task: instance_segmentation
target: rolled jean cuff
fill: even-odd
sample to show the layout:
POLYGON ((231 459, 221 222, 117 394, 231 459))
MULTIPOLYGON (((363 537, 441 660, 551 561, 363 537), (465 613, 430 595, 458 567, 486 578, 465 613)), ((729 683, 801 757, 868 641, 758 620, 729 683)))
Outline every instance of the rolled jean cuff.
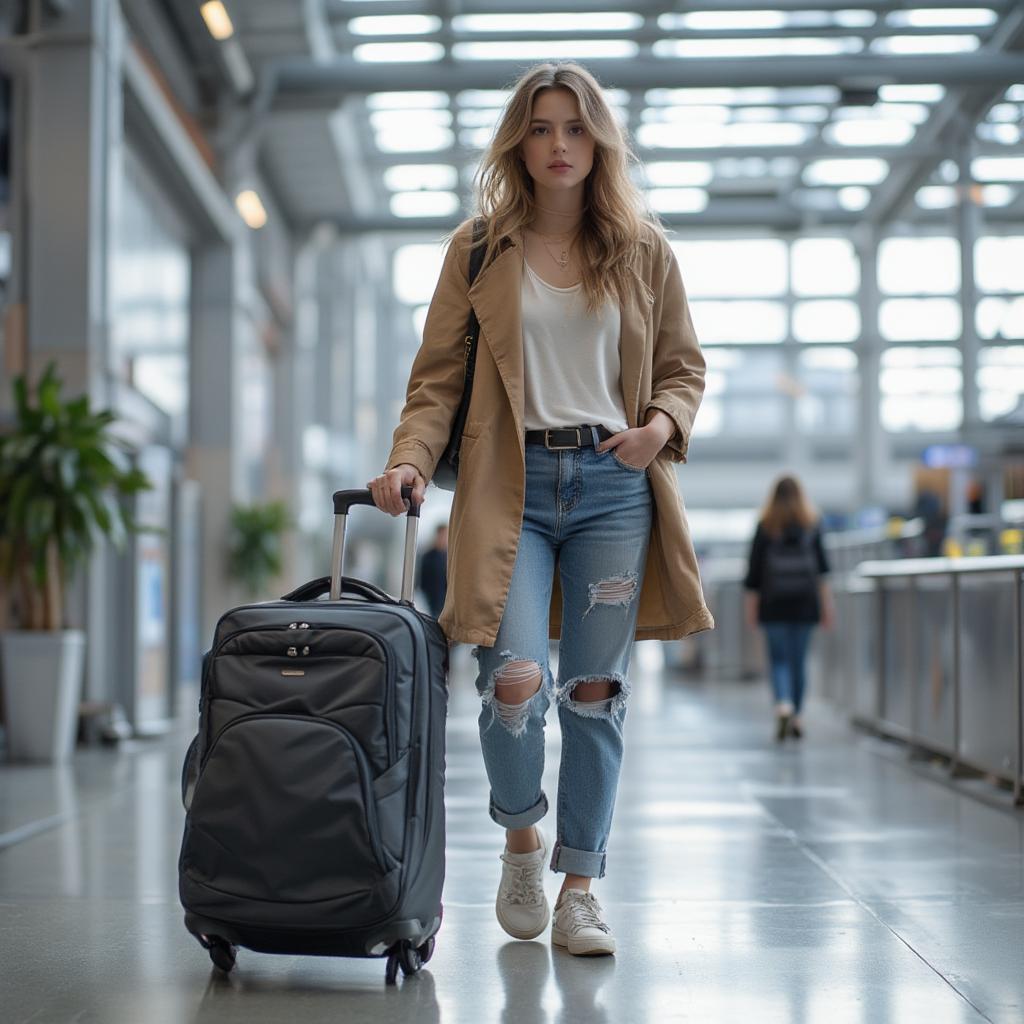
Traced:
POLYGON ((606 853, 580 850, 566 847, 559 841, 555 844, 550 865, 551 870, 585 877, 602 878, 605 873, 606 853))
POLYGON ((492 796, 490 800, 489 812, 492 819, 498 824, 509 829, 517 829, 526 828, 534 824, 546 815, 548 808, 548 800, 542 790, 539 801, 529 809, 515 814, 510 814, 497 807, 492 796))

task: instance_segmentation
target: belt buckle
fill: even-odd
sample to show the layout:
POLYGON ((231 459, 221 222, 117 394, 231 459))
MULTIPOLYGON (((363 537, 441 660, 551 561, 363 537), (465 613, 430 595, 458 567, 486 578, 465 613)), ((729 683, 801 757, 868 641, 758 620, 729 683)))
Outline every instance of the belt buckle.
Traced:
POLYGON ((575 430, 577 439, 575 445, 551 445, 549 436, 552 429, 545 429, 544 442, 546 448, 551 451, 572 450, 581 447, 582 442, 581 437, 581 431, 578 426, 573 428, 554 428, 557 429, 568 429, 575 430))

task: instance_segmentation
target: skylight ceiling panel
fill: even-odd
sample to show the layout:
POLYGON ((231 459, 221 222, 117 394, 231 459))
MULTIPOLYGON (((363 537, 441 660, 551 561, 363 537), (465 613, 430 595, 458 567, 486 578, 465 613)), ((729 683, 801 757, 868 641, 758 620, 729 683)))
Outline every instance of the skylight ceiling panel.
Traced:
POLYGON ((349 32, 354 35, 390 38, 413 35, 433 34, 442 28, 442 18, 430 15, 409 14, 411 15, 400 15, 357 17, 349 20, 347 27, 349 32))
POLYGON ((456 42, 451 47, 451 56, 458 60, 490 60, 631 59, 636 57, 640 47, 635 41, 618 39, 570 40, 557 39, 553 40, 512 40, 497 42, 456 42))
POLYGON ((441 108, 448 107, 448 95, 443 92, 411 92, 386 92, 374 93, 367 96, 366 103, 371 110, 441 108))
POLYGON ((926 122, 931 112, 927 106, 921 104, 899 103, 877 103, 870 107, 856 106, 845 106, 834 109, 832 115, 835 120, 858 121, 890 120, 907 122, 916 125, 926 122))
POLYGON ((977 34, 922 35, 899 35, 883 36, 873 39, 870 44, 871 51, 875 53, 897 55, 949 54, 972 52, 980 48, 981 40, 977 34))
POLYGON ((456 101, 460 107, 503 107, 512 96, 511 90, 477 90, 463 90, 456 94, 456 101))
POLYGON ((644 95, 645 102, 651 106, 722 105, 726 106, 763 105, 783 106, 809 104, 830 104, 840 101, 841 92, 836 86, 823 86, 779 88, 775 87, 648 89, 644 95))
POLYGON ((458 171, 455 166, 447 164, 396 164, 384 169, 383 181, 386 188, 394 192, 406 192, 420 190, 454 190, 458 184, 458 171))
MULTIPOLYGON (((701 11, 682 13, 666 13, 658 16, 657 26, 664 30, 687 30, 710 33, 735 32, 762 32, 776 30, 807 30, 837 28, 850 29, 869 28, 875 24, 878 15, 871 11, 854 9, 834 11, 810 10, 792 10, 786 11, 765 9, 752 11, 701 11)), ((766 6, 770 6, 770 0, 766 0, 766 6)))
POLYGON ((459 35, 499 33, 570 32, 580 35, 592 32, 627 32, 639 29, 643 24, 643 18, 639 14, 627 12, 571 13, 546 13, 516 14, 474 14, 456 15, 451 20, 451 29, 459 35))
POLYGON ((984 6, 973 6, 965 4, 963 8, 929 8, 925 2, 921 8, 888 12, 885 16, 885 24, 898 28, 940 28, 983 27, 995 25, 998 19, 997 11, 984 6))
POLYGON ((865 43, 862 38, 854 36, 825 37, 821 36, 797 36, 793 37, 765 36, 754 38, 678 39, 662 39, 655 42, 651 48, 654 55, 662 58, 681 57, 726 59, 731 58, 826 56, 836 56, 860 53, 865 49, 865 43))
POLYGON ((785 122, 760 124, 716 124, 712 123, 644 124, 637 128, 636 135, 639 145, 650 148, 691 148, 766 146, 790 146, 803 144, 810 139, 812 130, 808 125, 785 122))

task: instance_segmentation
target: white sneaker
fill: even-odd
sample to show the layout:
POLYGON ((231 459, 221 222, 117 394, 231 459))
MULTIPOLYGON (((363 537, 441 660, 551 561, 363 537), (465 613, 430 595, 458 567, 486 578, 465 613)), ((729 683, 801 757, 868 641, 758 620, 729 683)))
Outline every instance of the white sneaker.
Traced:
POLYGON ((543 888, 543 876, 548 850, 548 843, 543 831, 535 826, 540 846, 538 850, 521 854, 509 853, 507 848, 501 856, 503 863, 502 875, 495 904, 497 919, 507 934, 519 939, 533 939, 547 927, 550 917, 550 907, 543 888))
POLYGON ((552 932, 552 942, 568 948, 569 953, 576 955, 597 955, 614 954, 616 947, 615 940, 608 925, 602 919, 602 909, 596 898, 589 892, 570 888, 563 892, 556 903, 552 932))

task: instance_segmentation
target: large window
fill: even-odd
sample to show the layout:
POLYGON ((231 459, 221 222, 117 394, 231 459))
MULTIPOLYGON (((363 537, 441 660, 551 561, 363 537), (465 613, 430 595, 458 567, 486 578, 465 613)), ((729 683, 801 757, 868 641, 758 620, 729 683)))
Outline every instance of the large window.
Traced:
POLYGON ((770 344, 784 340, 788 331, 786 307, 782 299, 786 293, 788 273, 786 243, 777 239, 716 240, 676 241, 672 243, 681 269, 697 334, 703 345, 770 344))
POLYGON ((810 348, 799 353, 798 372, 797 424, 802 433, 815 437, 827 436, 852 435, 857 426, 858 357, 849 349, 828 346, 810 348))
POLYGON ((1012 412, 1024 397, 1024 345, 994 346, 983 348, 979 357, 978 380, 980 413, 983 420, 993 420, 1012 412))
MULTIPOLYGON (((858 301, 862 267, 850 238, 808 236, 789 241, 777 238, 673 239, 696 330, 708 362, 706 390, 694 432, 697 437, 780 438, 794 426, 811 437, 852 437, 857 429, 861 337, 865 330, 858 301)), ((961 425, 963 408, 961 273, 959 242, 947 236, 894 237, 881 240, 877 264, 879 299, 877 331, 884 345, 879 373, 881 424, 890 433, 954 431, 961 425)), ((982 343, 977 380, 982 418, 991 420, 1012 410, 1024 392, 1024 235, 984 236, 975 249, 975 272, 979 295, 977 322, 982 343)), ((442 248, 433 244, 403 247, 395 258, 396 295, 409 305, 419 337, 440 266, 442 248)))
POLYGON ((779 385, 783 367, 782 353, 777 350, 710 347, 705 352, 708 366, 705 395, 694 426, 694 436, 777 436, 783 433, 786 416, 786 398, 779 385))
POLYGON ((190 286, 190 258, 186 228, 140 160, 127 149, 119 204, 113 260, 111 347, 114 372, 170 415, 178 440, 184 440, 188 401, 188 354, 190 286))
POLYGON ((912 430, 929 431, 957 430, 961 421, 961 355, 958 349, 938 346, 918 347, 892 347, 882 354, 880 379, 881 401, 881 421, 885 429, 896 432, 912 430))

